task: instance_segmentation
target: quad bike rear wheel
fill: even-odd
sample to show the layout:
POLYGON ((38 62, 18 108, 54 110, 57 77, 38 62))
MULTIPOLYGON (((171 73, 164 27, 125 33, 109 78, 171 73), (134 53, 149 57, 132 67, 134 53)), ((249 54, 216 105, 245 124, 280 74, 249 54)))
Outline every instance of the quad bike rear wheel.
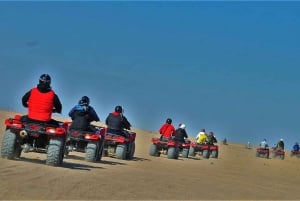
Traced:
POLYGON ((124 144, 120 144, 122 145, 117 145, 116 150, 116 157, 117 159, 121 159, 125 160, 126 158, 127 146, 124 144))
POLYGON ((157 146, 158 145, 152 144, 150 146, 149 155, 152 156, 158 156, 157 153, 158 153, 157 146))
POLYGON ((188 155, 191 156, 195 156, 195 148, 191 146, 190 146, 188 155))
POLYGON ((54 139, 50 139, 50 140, 47 151, 47 156, 46 163, 47 165, 56 166, 61 166, 62 164, 64 152, 64 146, 65 142, 64 139, 60 138, 52 138, 54 139))
POLYGON ((128 144, 128 150, 126 154, 126 159, 129 160, 133 159, 134 154, 135 150, 135 142, 132 142, 128 144))
POLYGON ((218 158, 218 151, 217 150, 213 150, 211 153, 211 158, 218 158))
POLYGON ((99 154, 98 151, 99 153, 99 143, 97 142, 90 142, 87 144, 86 151, 85 160, 91 162, 96 162, 97 160, 97 158, 99 154))
POLYGON ((203 158, 208 159, 210 157, 210 153, 209 150, 203 150, 203 158))
POLYGON ((188 158, 189 150, 190 149, 184 148, 183 147, 182 154, 183 159, 184 158, 188 158))
POLYGON ((11 160, 12 158, 13 160, 15 156, 16 134, 10 131, 12 130, 8 129, 5 132, 4 137, 2 143, 1 153, 1 157, 4 158, 6 157, 11 160))
POLYGON ((168 151, 167 155, 168 153, 168 158, 171 159, 178 159, 178 156, 179 152, 178 154, 179 151, 177 147, 170 147, 169 146, 168 151))

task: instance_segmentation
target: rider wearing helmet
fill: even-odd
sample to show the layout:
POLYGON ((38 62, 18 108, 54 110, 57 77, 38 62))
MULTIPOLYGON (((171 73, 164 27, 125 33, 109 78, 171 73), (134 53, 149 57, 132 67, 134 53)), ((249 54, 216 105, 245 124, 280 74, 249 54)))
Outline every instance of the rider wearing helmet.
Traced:
POLYGON ((185 139, 189 138, 188 137, 188 136, 185 129, 186 128, 185 124, 181 123, 178 125, 178 127, 175 132, 175 136, 174 140, 177 141, 181 142, 185 142, 185 139))
POLYGON ((204 128, 202 128, 196 137, 197 138, 195 138, 197 143, 199 144, 203 144, 205 141, 207 137, 207 136, 206 132, 204 128))
POLYGON ((123 114, 124 111, 123 110, 122 106, 119 106, 119 105, 115 107, 115 111, 109 114, 106 119, 107 131, 109 133, 120 135, 126 137, 126 132, 125 134, 124 129, 130 130, 131 129, 131 125, 127 119, 123 114))
POLYGON ((267 149, 269 147, 267 143, 267 140, 266 139, 262 139, 264 140, 260 142, 262 143, 259 144, 260 149, 263 150, 267 149))
POLYGON ((70 129, 74 129, 77 130, 94 132, 96 131, 95 127, 94 127, 89 124, 93 121, 100 121, 100 119, 97 114, 93 107, 88 104, 90 104, 90 100, 89 97, 85 96, 83 96, 78 102, 77 106, 76 104, 70 111, 69 114, 70 118, 71 116, 72 122, 70 126, 70 129))
POLYGON ((283 139, 279 139, 281 140, 276 144, 275 149, 278 151, 284 151, 284 143, 283 139))
POLYGON ((172 120, 171 118, 167 118, 165 123, 160 127, 159 132, 161 135, 161 139, 169 139, 170 137, 175 135, 175 129, 173 125, 172 124, 172 120))
POLYGON ((212 144, 217 143, 217 139, 215 137, 213 132, 209 132, 209 134, 206 139, 206 144, 210 145, 214 145, 212 144))
POLYGON ((46 122, 57 124, 57 121, 53 120, 52 118, 52 114, 53 112, 60 113, 62 112, 62 105, 58 97, 55 93, 51 88, 51 79, 50 75, 46 74, 42 74, 39 79, 39 82, 36 87, 33 88, 23 95, 22 99, 22 103, 24 107, 28 108, 28 115, 24 116, 23 120, 27 121, 31 121, 46 122))
POLYGON ((298 152, 299 150, 299 146, 298 142, 295 142, 294 146, 293 144, 293 150, 294 152, 298 152))

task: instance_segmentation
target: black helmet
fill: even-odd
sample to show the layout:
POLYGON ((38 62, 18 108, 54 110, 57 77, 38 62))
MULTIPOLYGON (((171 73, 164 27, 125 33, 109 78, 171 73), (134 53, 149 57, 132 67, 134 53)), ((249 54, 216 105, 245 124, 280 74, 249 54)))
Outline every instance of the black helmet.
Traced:
POLYGON ((116 106, 115 108, 115 112, 122 113, 123 111, 123 110, 122 106, 116 106))
POLYGON ((42 84, 46 84, 50 85, 51 83, 51 79, 50 75, 46 74, 42 74, 39 79, 39 83, 42 84))
POLYGON ((79 105, 89 105, 90 101, 89 97, 85 96, 83 96, 79 101, 79 105))
POLYGON ((171 124, 172 123, 172 119, 171 118, 167 118, 166 123, 171 124))

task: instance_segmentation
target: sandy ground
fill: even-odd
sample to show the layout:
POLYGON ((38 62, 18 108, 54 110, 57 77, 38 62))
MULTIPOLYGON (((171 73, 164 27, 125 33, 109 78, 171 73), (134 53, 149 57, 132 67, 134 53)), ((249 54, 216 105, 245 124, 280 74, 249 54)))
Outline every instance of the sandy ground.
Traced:
MULTIPOLYGON (((149 156, 149 149, 151 142, 151 138, 159 135, 140 130, 133 130, 137 132, 135 157, 132 161, 120 160, 110 157, 104 157, 101 162, 93 163, 84 161, 84 153, 71 152, 69 157, 64 159, 63 167, 54 167, 45 165, 45 154, 31 153, 22 153, 21 160, 14 160, 0 159, 0 200, 7 200, 300 200, 300 158, 286 156, 285 160, 274 158, 267 159, 255 157, 255 148, 246 149, 244 145, 234 144, 220 145, 219 159, 204 159, 199 156, 185 159, 181 158, 177 160, 169 159, 164 155, 157 157, 149 156)), ((0 119, 1 125, 0 140, 1 144, 5 128, 3 123, 5 118, 14 116, 15 112, 0 111, 0 119)))

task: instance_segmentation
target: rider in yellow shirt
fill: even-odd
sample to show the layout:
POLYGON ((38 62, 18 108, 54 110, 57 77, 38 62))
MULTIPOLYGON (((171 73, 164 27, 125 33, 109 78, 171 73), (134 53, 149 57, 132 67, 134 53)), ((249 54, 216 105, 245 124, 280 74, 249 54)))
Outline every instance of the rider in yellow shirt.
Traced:
POLYGON ((203 127, 203 130, 202 128, 196 137, 196 142, 199 144, 203 144, 205 141, 207 137, 207 135, 205 130, 203 127))

